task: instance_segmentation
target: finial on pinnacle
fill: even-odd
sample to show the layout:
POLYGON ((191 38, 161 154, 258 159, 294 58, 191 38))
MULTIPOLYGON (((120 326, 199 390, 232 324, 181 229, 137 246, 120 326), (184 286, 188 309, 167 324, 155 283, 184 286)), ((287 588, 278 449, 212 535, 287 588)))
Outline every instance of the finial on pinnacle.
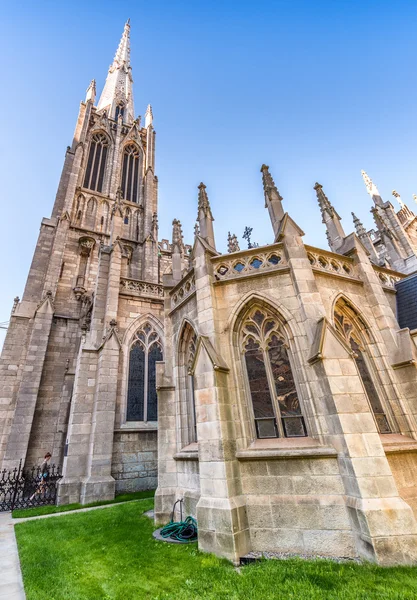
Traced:
POLYGON ((414 201, 417 203, 417 196, 415 193, 413 196, 414 201))
POLYGON ((235 234, 231 234, 229 230, 228 235, 228 251, 229 253, 238 252, 240 249, 237 237, 235 234))
POLYGON ((146 128, 153 124, 153 113, 152 109, 151 104, 148 104, 145 115, 145 126, 146 128))
POLYGON ((380 196, 379 192, 376 185, 364 170, 360 170, 368 193, 372 196, 380 196))
POLYGON ((392 191, 392 196, 396 198, 402 209, 406 206, 405 205, 401 198, 400 194, 395 190, 392 191))

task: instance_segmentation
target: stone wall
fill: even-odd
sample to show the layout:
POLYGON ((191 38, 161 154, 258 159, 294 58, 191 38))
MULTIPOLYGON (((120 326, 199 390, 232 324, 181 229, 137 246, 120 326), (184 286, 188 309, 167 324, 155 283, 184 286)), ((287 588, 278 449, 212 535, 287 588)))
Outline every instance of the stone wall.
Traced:
POLYGON ((112 465, 112 469, 111 473, 116 481, 116 494, 146 490, 152 490, 157 488, 157 431, 142 432, 144 431, 129 432, 120 431, 115 432, 114 439, 112 465))

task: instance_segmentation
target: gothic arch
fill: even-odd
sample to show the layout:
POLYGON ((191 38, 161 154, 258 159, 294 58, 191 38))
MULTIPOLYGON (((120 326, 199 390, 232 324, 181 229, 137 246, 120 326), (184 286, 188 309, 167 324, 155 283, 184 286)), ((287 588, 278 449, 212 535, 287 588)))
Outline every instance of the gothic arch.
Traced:
POLYGON ((376 368, 372 347, 375 343, 371 330, 362 315, 361 311, 357 307, 341 293, 334 301, 332 313, 332 318, 335 328, 352 350, 352 357, 355 362, 360 379, 379 433, 390 433, 397 428, 393 414, 385 393, 376 368))
POLYGON ((303 368, 300 350, 287 319, 274 305, 270 300, 256 293, 250 293, 237 304, 229 320, 231 331, 231 345, 234 351, 234 371, 240 404, 241 420, 245 437, 251 439, 270 437, 298 437, 307 435, 306 418, 311 412, 308 395, 300 392, 309 386, 303 368))
POLYGON ((110 207, 108 202, 104 200, 102 200, 100 204, 100 219, 98 229, 102 232, 107 234, 109 222, 110 207))
POLYGON ((130 350, 135 341, 135 334, 148 323, 158 335, 162 348, 162 353, 164 353, 165 345, 163 326, 159 319, 152 314, 146 313, 138 317, 129 325, 124 334, 122 339, 121 382, 120 424, 126 424, 127 420, 128 381, 129 373, 129 366, 130 350))
POLYGON ((85 202, 85 196, 82 194, 80 194, 75 198, 73 206, 72 223, 76 225, 81 225, 83 218, 85 202))
POLYGON ((102 193, 104 188, 107 169, 107 165, 109 158, 109 151, 111 147, 111 140, 106 132, 101 130, 91 132, 90 137, 88 154, 86 152, 87 160, 84 167, 83 188, 102 193))
POLYGON ((97 209, 97 201, 95 197, 91 196, 88 201, 85 212, 84 225, 86 229, 94 230, 95 228, 97 209))
POLYGON ((132 202, 139 203, 141 195, 143 155, 143 151, 136 141, 128 140, 122 145, 120 152, 120 174, 121 172, 120 186, 124 199, 132 202))
POLYGON ((185 317, 181 324, 175 347, 176 351, 176 372, 177 390, 179 406, 179 423, 181 447, 184 447, 192 443, 197 441, 197 428, 196 411, 194 391, 194 375, 191 369, 195 356, 198 336, 197 329, 193 323, 185 317))

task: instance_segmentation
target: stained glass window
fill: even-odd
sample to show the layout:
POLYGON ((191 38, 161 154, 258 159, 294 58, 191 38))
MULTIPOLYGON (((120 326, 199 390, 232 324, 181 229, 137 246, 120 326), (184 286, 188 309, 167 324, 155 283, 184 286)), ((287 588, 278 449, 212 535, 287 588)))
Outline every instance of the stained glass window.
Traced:
POLYGON ((103 133, 98 133, 93 135, 91 142, 84 181, 84 187, 95 191, 102 192, 108 145, 108 139, 103 133))
POLYGON ((156 362, 163 360, 162 346, 159 335, 148 322, 136 333, 130 352, 127 403, 127 410, 126 421, 157 421, 157 403, 156 380, 156 362))
POLYGON ((261 438, 306 436, 306 430, 296 389, 284 335, 279 321, 265 309, 256 308, 251 311, 242 328, 244 357, 249 389, 251 397, 257 437, 261 438))
POLYGON ((365 358, 363 344, 359 343, 361 336, 360 330, 357 324, 358 320, 358 316, 351 307, 343 303, 343 305, 336 306, 334 317, 335 327, 348 343, 353 351, 353 356, 357 366, 359 374, 366 392, 367 397, 376 422, 377 428, 380 433, 391 433, 391 428, 387 419, 384 408, 378 393, 365 358))

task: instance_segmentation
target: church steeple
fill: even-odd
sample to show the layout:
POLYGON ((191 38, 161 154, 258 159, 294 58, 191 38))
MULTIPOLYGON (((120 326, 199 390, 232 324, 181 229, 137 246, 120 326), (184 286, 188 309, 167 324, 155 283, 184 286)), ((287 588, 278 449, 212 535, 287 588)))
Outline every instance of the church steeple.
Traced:
POLYGON ((104 88, 100 97, 97 107, 97 111, 106 110, 111 118, 116 119, 121 113, 126 123, 132 123, 134 119, 133 87, 132 69, 130 63, 130 20, 128 20, 125 25, 123 33, 112 64, 109 69, 104 88))
POLYGON ((336 252, 342 245, 345 237, 345 233, 340 221, 342 220, 324 193, 322 186, 317 182, 314 187, 322 216, 322 221, 326 226, 328 242, 330 247, 333 252, 336 252))

